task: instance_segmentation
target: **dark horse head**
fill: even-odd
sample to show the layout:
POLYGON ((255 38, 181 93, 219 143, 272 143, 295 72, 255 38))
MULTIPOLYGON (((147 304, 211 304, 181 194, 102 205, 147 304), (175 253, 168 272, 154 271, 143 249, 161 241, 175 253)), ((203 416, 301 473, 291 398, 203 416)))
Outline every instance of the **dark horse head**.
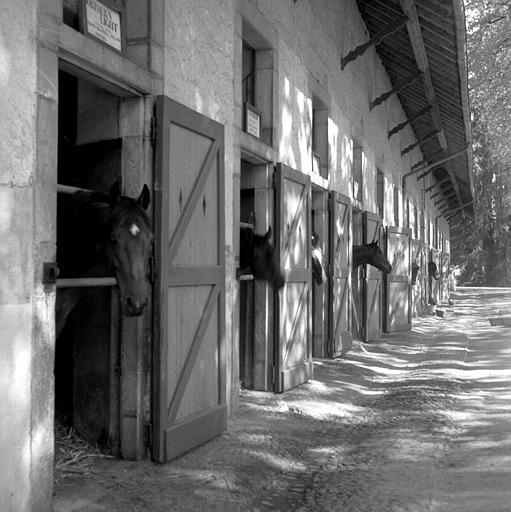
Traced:
POLYGON ((323 253, 319 241, 319 237, 315 232, 311 238, 311 252, 312 274, 313 279, 315 283, 319 285, 323 284, 326 280, 326 274, 324 269, 323 258, 323 253))
POLYGON ((148 262, 153 236, 146 211, 150 201, 149 189, 145 184, 139 197, 135 199, 121 195, 119 182, 112 186, 109 195, 109 209, 105 221, 104 237, 106 265, 113 273, 116 278, 120 294, 121 308, 124 315, 129 316, 137 316, 141 315, 148 299, 148 262))
POLYGON ((267 281, 273 288, 278 290, 284 286, 285 282, 284 277, 278 264, 274 247, 270 242, 271 234, 271 226, 265 235, 256 235, 251 228, 240 228, 240 266, 243 272, 247 270, 257 279, 262 279, 267 281))
POLYGON ((374 240, 374 242, 360 246, 353 246, 353 270, 362 264, 369 264, 377 268, 387 274, 393 270, 391 265, 381 250, 378 246, 378 242, 374 240))

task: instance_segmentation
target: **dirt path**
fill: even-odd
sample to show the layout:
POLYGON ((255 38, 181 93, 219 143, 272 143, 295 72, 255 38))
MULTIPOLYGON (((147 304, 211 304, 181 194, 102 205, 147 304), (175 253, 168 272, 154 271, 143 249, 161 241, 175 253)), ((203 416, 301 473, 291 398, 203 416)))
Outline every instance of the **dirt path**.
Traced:
POLYGON ((160 466, 147 462, 103 461, 94 468, 94 476, 88 479, 63 481, 56 489, 55 512, 81 511, 247 511, 251 510, 344 511, 511 511, 511 328, 490 327, 487 318, 500 309, 511 312, 511 290, 464 289, 457 292, 455 309, 443 318, 430 316, 414 320, 414 331, 386 336, 377 342, 355 345, 354 350, 343 359, 316 361, 314 380, 282 395, 253 392, 243 392, 240 412, 224 435, 169 464, 160 466))

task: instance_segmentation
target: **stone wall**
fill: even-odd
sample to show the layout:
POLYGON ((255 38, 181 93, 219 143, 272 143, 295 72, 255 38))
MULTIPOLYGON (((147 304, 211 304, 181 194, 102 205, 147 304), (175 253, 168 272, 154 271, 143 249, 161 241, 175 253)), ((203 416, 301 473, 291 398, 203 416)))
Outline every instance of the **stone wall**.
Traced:
MULTIPOLYGON (((2 5, 2 29, 0 33, 0 111, 2 115, 0 123, 0 233, 2 240, 0 250, 0 390, 0 409, 4 417, 0 429, 1 448, 4 468, 0 476, 0 510, 7 511, 50 510, 53 442, 52 375, 51 333, 48 329, 53 311, 52 297, 46 294, 41 284, 42 261, 54 254, 54 242, 45 235, 53 230, 53 223, 48 224, 44 211, 47 207, 38 202, 38 181, 44 169, 38 158, 37 125, 39 101, 55 101, 56 88, 54 84, 45 84, 43 78, 36 73, 40 55, 37 50, 38 30, 38 2, 19 2, 15 0, 6 0, 2 5)), ((40 130, 52 135, 48 126, 41 126, 40 130)))

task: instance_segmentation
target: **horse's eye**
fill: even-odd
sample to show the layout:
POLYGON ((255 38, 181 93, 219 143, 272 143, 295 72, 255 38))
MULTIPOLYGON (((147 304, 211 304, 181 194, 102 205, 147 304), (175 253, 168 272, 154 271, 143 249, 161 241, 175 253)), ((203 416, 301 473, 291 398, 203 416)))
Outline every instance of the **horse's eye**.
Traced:
POLYGON ((118 243, 117 239, 113 236, 111 236, 110 239, 110 243, 114 245, 118 243))

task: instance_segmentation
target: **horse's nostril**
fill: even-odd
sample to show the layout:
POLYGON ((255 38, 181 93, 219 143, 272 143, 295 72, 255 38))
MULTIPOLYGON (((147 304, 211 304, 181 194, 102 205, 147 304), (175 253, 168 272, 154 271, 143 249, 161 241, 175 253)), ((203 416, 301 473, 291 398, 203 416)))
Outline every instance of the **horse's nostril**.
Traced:
POLYGON ((129 316, 137 316, 141 315, 143 311, 146 304, 146 301, 141 301, 135 300, 130 297, 126 297, 126 310, 129 316))

